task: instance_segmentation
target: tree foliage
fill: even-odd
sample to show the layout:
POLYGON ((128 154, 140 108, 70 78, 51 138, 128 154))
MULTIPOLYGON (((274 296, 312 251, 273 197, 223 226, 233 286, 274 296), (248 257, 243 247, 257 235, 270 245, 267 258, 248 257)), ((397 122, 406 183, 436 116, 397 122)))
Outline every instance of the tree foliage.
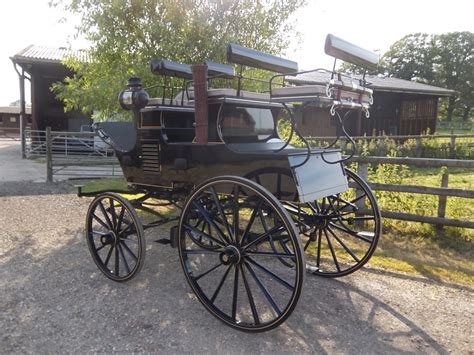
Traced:
MULTIPOLYGON (((474 32, 453 32, 439 35, 420 33, 410 34, 395 42, 385 54, 381 57, 377 71, 368 74, 379 73, 407 80, 412 80, 432 85, 439 86, 457 91, 457 96, 450 97, 447 101, 442 103, 442 108, 445 108, 447 120, 451 120, 454 116, 460 116, 465 120, 469 119, 474 102, 474 94, 473 90, 474 78, 474 32)), ((351 64, 344 63, 339 69, 349 73, 362 74, 363 70, 351 64)))
POLYGON ((389 51, 383 56, 386 64, 385 70, 389 75, 404 79, 418 81, 455 90, 458 95, 448 98, 446 105, 446 120, 452 120, 454 114, 462 116, 464 120, 468 120, 471 108, 474 104, 474 94, 473 90, 474 78, 474 32, 452 32, 439 35, 431 35, 424 33, 417 33, 406 36, 392 45, 389 51))
POLYGON ((89 60, 86 64, 71 58, 66 63, 77 73, 72 77, 66 78, 64 83, 57 83, 53 88, 59 98, 64 101, 66 109, 77 109, 87 112, 99 109, 103 118, 119 110, 117 95, 130 75, 139 75, 146 86, 155 83, 157 78, 153 77, 149 69, 149 63, 151 58, 162 58, 185 63, 199 63, 206 59, 225 63, 225 46, 231 42, 275 54, 281 54, 295 35, 294 23, 288 20, 298 7, 303 6, 306 0, 95 0, 59 0, 54 6, 62 6, 72 15, 81 17, 81 24, 77 31, 92 43, 92 47, 89 52, 89 60))

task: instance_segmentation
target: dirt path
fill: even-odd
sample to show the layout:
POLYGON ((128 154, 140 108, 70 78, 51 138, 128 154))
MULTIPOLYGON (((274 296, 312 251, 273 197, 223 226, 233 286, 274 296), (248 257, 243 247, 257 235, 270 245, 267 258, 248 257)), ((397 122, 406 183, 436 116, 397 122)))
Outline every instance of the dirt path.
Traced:
POLYGON ((49 186, 17 183, 13 185, 0 184, 0 241, 0 348, 2 353, 22 352, 43 353, 127 351, 173 353, 189 352, 234 353, 282 353, 295 352, 340 353, 387 353, 400 352, 433 353, 468 353, 474 351, 473 318, 473 289, 437 283, 424 279, 366 269, 346 278, 335 280, 307 276, 302 297, 294 313, 283 325, 272 331, 255 335, 239 332, 225 326, 209 314, 194 297, 184 278, 176 250, 151 242, 154 236, 150 236, 145 265, 140 275, 128 283, 118 284, 108 280, 99 273, 89 254, 83 237, 84 219, 89 200, 75 198, 64 185, 49 186), (29 194, 40 191, 43 195, 33 196, 29 194))

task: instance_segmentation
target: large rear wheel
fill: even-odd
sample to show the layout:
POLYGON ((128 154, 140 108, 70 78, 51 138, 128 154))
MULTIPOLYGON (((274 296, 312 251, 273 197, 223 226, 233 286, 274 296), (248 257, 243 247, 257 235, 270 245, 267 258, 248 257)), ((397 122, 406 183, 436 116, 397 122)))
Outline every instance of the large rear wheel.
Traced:
POLYGON ((179 224, 179 251, 181 263, 188 282, 196 295, 209 312, 228 325, 243 331, 254 332, 269 330, 277 326, 289 317, 298 301, 303 283, 304 267, 304 257, 293 221, 277 199, 263 187, 245 178, 230 176, 223 176, 210 179, 195 188, 184 204, 179 224), (291 267, 280 263, 279 259, 291 260, 291 267), (284 244, 274 242, 285 239, 284 244))

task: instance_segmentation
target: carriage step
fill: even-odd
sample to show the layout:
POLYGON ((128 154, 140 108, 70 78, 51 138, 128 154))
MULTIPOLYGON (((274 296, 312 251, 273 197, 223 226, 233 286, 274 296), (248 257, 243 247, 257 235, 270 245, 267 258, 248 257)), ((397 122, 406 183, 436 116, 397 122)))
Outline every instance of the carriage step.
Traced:
POLYGON ((157 243, 165 245, 170 244, 171 244, 171 243, 170 239, 164 238, 160 239, 154 241, 157 243))
POLYGON ((156 240, 154 241, 160 244, 166 245, 171 244, 169 245, 173 248, 177 248, 178 244, 178 228, 177 226, 173 226, 170 230, 170 238, 164 238, 156 240))

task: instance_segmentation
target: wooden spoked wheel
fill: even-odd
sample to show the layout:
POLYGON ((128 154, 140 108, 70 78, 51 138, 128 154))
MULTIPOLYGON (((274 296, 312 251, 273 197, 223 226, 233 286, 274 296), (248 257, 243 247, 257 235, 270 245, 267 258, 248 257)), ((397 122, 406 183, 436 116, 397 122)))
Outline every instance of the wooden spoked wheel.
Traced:
MULTIPOLYGON (((282 183, 285 179, 293 179, 290 169, 277 169, 265 168, 251 173, 246 176, 259 183, 265 182, 265 186, 272 184, 271 192, 276 196, 289 197, 281 203, 293 218, 299 231, 305 253, 308 271, 316 275, 328 277, 335 277, 347 275, 361 268, 370 258, 374 252, 381 234, 381 217, 376 199, 369 186, 355 173, 345 168, 349 185, 349 189, 343 193, 322 198, 310 203, 298 203, 296 196, 292 202, 293 195, 287 192, 283 196, 282 191, 289 191, 283 188, 282 183)), ((286 240, 279 240, 283 249, 286 240)), ((287 260, 280 261, 289 264, 287 260)))
POLYGON ((209 312, 228 325, 237 329, 250 332, 266 331, 277 326, 289 317, 298 301, 303 283, 304 267, 304 257, 293 221, 286 211, 272 194, 256 183, 241 177, 223 176, 210 179, 196 187, 185 202, 179 224, 179 251, 181 263, 188 282, 196 295, 209 312), (279 259, 291 260, 291 267, 282 264, 279 259), (284 244, 274 243, 279 240, 285 240, 284 244), (272 247, 271 243, 278 245, 278 248, 272 247))
POLYGON ((306 256, 308 270, 320 276, 332 277, 345 276, 361 268, 370 258, 375 250, 381 234, 381 217, 376 199, 369 186, 355 173, 346 169, 349 185, 349 189, 341 194, 333 195, 320 199, 314 202, 303 205, 297 213, 298 217, 298 223, 306 256))
POLYGON ((122 282, 129 280, 135 276, 141 269, 145 258, 145 240, 142 225, 135 210, 128 200, 115 193, 103 193, 94 198, 89 207, 86 219, 86 238, 89 249, 93 259, 101 272, 107 277, 115 281, 122 282))

